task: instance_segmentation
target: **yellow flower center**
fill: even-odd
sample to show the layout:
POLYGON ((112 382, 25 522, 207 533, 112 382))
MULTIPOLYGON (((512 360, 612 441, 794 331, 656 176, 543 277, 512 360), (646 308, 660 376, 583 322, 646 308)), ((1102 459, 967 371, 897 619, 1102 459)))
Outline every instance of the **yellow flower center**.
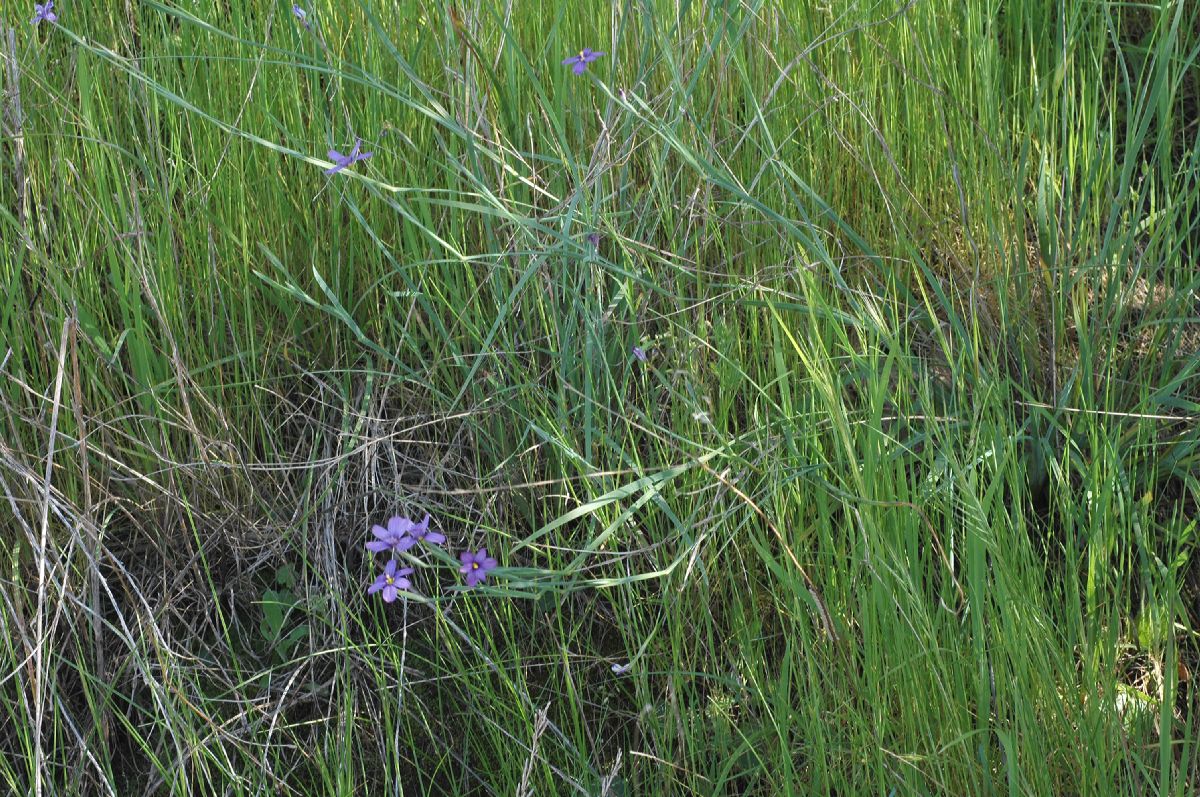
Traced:
POLYGON ((389 585, 393 584, 395 579, 391 576, 385 576, 386 582, 389 585))
POLYGON ((473 562, 472 565, 472 569, 478 569, 480 566, 478 562, 473 562))
POLYGON ((580 51, 579 56, 578 56, 580 60, 586 60, 586 52, 584 51, 580 51))

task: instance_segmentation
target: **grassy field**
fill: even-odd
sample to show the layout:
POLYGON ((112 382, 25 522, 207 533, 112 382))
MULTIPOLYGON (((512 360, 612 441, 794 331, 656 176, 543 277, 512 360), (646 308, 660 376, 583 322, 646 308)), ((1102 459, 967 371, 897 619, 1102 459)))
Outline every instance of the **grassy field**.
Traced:
POLYGON ((33 3, 0 0, 4 130, 0 170, 0 791, 38 795, 1196 795, 1200 780, 1200 4, 1190 0, 830 0, 819 2, 600 0, 307 0, 302 20, 286 2, 57 1, 57 20, 32 24, 33 3), (393 603, 367 592, 387 557, 366 551, 373 525, 427 515, 446 543, 406 549, 412 588, 393 603), (481 586, 465 585, 457 555, 485 547, 500 563, 481 586), (348 154, 358 137, 371 156, 329 176, 328 149, 348 154), (606 52, 578 75, 561 61, 587 47, 606 52))

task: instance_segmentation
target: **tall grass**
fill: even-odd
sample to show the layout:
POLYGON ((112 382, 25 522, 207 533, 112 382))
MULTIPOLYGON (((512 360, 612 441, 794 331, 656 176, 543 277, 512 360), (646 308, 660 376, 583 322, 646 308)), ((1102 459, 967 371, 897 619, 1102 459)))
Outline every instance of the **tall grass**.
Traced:
POLYGON ((19 794, 1193 794, 1200 783, 1196 726, 1200 374, 1200 6, 1184 0, 1139 4, 1061 0, 784 3, 312 2, 305 29, 282 3, 61 4, 59 25, 28 25, 32 9, 4 4, 5 131, 0 189, 0 530, 5 553, 0 591, 0 784, 19 794), (427 511, 457 550, 487 546, 503 565, 484 589, 458 590, 451 556, 430 556, 413 599, 386 606, 364 594, 376 566, 362 549, 372 522, 427 511), (324 151, 349 148, 357 135, 374 157, 328 179, 324 151), (609 53, 578 78, 558 62, 586 45, 609 53))

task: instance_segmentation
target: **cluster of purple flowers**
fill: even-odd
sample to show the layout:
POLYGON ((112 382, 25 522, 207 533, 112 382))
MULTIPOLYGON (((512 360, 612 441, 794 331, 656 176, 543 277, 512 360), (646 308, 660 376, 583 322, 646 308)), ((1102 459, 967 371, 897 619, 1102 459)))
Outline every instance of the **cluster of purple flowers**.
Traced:
MULTIPOLYGON (((406 517, 394 515, 385 526, 374 525, 371 530, 374 539, 366 543, 366 548, 373 553, 391 553, 390 557, 383 571, 368 588, 368 594, 382 593, 383 601, 390 603, 395 601, 401 590, 411 590, 412 583, 408 577, 415 571, 412 567, 400 567, 396 556, 423 542, 430 545, 443 545, 447 538, 443 533, 429 530, 430 515, 426 514, 421 522, 417 523, 406 517)), ((459 557, 462 564, 458 571, 464 576, 467 587, 473 587, 483 582, 489 573, 498 566, 498 560, 488 555, 486 547, 475 552, 463 551, 459 557)))

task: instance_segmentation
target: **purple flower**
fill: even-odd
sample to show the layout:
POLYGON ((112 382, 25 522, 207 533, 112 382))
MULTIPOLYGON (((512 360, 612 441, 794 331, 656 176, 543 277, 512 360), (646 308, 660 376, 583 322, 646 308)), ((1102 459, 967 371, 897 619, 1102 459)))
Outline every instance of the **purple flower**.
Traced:
POLYGON ((299 4, 294 4, 292 7, 292 13, 301 23, 306 29, 309 25, 307 18, 307 12, 299 4))
POLYGON ((360 152, 361 144, 361 140, 356 138, 356 142, 352 151, 347 155, 342 155, 338 150, 328 150, 328 157, 337 164, 329 169, 325 170, 325 174, 330 175, 334 174, 361 160, 365 160, 373 156, 373 152, 368 152, 364 153, 360 152))
POLYGON ((427 530, 430 522, 430 515, 427 513, 423 520, 420 524, 413 524, 412 528, 408 532, 415 541, 423 541, 431 544, 438 545, 444 543, 446 539, 445 535, 439 532, 431 532, 427 530))
POLYGON ((498 562, 495 558, 487 556, 487 548, 482 548, 474 554, 469 551, 462 552, 459 557, 462 563, 460 573, 464 574, 467 586, 473 587, 484 581, 488 573, 498 567, 498 562))
POLYGON ((52 23, 56 22, 58 18, 53 10, 54 4, 53 0, 49 0, 44 4, 35 4, 35 15, 30 24, 37 25, 42 21, 46 21, 52 23))
POLYGON ((632 352, 635 358, 642 362, 647 362, 648 356, 645 350, 638 346, 632 346, 632 352))
POLYGON ((374 594, 382 590, 382 596, 384 601, 389 603, 394 602, 398 595, 398 590, 407 590, 411 588, 411 581, 406 577, 414 572, 412 567, 397 569, 398 565, 397 561, 393 559, 388 562, 383 573, 378 576, 368 589, 368 594, 374 594))
POLYGON ((588 64, 596 60, 600 57, 607 54, 604 52, 591 50, 590 48, 584 48, 578 55, 567 58, 562 61, 562 65, 573 65, 573 72, 577 75, 583 74, 586 70, 588 64))
POLYGON ((378 525, 373 526, 371 530, 376 539, 369 541, 366 545, 367 549, 373 552, 378 553, 390 550, 394 553, 400 553, 412 547, 417 543, 417 539, 409 534, 417 526, 410 519, 399 516, 394 516, 389 520, 386 528, 378 525))
POLYGON ((596 232, 591 232, 586 237, 587 242, 595 249, 598 249, 601 242, 601 235, 596 232))

